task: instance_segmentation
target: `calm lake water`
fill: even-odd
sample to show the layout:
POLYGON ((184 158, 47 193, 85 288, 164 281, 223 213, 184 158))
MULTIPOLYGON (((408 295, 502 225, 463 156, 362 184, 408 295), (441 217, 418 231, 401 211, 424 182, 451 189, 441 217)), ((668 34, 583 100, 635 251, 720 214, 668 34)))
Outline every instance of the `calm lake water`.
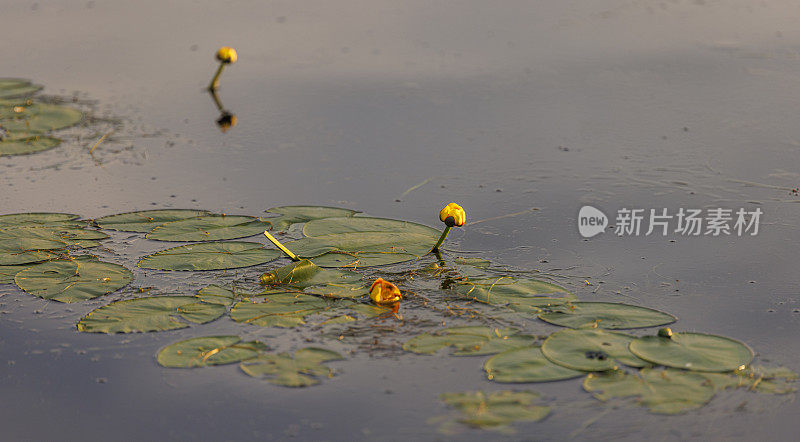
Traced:
MULTIPOLYGON (((757 353, 757 360, 800 370, 800 276, 798 264, 800 197, 789 192, 800 185, 800 5, 796 2, 703 1, 481 2, 308 2, 0 1, 2 77, 24 77, 47 86, 43 93, 75 98, 98 116, 121 119, 121 127, 95 150, 95 160, 87 152, 107 129, 71 129, 84 138, 37 155, 0 158, 0 212, 65 211, 88 217, 155 208, 193 208, 256 215, 273 206, 289 204, 333 205, 438 226, 437 213, 446 202, 459 201, 475 224, 452 233, 450 246, 513 268, 554 272, 582 299, 627 302, 668 311, 680 318, 672 329, 724 335, 747 342, 757 353), (578 233, 576 215, 585 203, 614 215, 619 208, 759 208, 764 212, 758 236, 615 236, 610 232, 585 241, 578 233), (213 54, 221 44, 236 47, 240 61, 223 72, 219 99, 238 117, 238 125, 223 135, 214 124, 219 114, 205 88, 216 67, 213 54)), ((168 343, 194 336, 231 333, 261 339, 280 349, 295 349, 312 336, 318 346, 328 344, 317 332, 242 327, 227 319, 174 332, 114 336, 78 334, 73 324, 84 314, 133 290, 90 302, 68 305, 46 302, 6 285, 0 286, 0 433, 5 440, 108 439, 244 440, 255 439, 445 439, 427 419, 449 411, 437 398, 441 392, 529 388, 548 396, 555 410, 544 422, 516 424, 514 436, 466 429, 460 438, 676 440, 745 439, 796 440, 800 407, 795 397, 723 392, 701 410, 674 417, 652 415, 637 407, 605 406, 581 390, 580 380, 519 386, 488 383, 481 369, 484 358, 357 353, 331 365, 339 375, 311 389, 286 389, 246 377, 234 366, 194 370, 167 370, 155 364, 154 353, 168 343)), ((166 275, 136 269, 135 287, 154 285, 189 294, 220 275, 166 275)), ((136 258, 165 246, 115 233, 113 259, 132 268, 136 258)), ((538 323, 535 332, 555 329, 538 323)))

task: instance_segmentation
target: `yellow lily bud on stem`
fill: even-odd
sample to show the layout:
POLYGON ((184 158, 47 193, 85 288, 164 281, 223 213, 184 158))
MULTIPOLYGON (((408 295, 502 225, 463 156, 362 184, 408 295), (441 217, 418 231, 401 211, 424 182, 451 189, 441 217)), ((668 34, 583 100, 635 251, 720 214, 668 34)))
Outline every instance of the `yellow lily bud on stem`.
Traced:
POLYGON ((438 250, 445 240, 449 232, 452 227, 460 227, 464 225, 466 220, 466 215, 464 209, 459 205, 455 203, 449 203, 440 211, 439 218, 446 226, 436 244, 432 249, 431 252, 438 250))
POLYGON ((398 303, 402 298, 401 292, 393 283, 386 281, 381 278, 377 278, 370 287, 369 294, 372 301, 379 305, 386 305, 398 303))
POLYGON ((219 49, 216 54, 216 58, 220 61, 220 65, 217 70, 208 88, 210 91, 216 90, 219 86, 219 78, 226 64, 232 64, 236 62, 238 58, 236 51, 230 47, 224 46, 219 49))

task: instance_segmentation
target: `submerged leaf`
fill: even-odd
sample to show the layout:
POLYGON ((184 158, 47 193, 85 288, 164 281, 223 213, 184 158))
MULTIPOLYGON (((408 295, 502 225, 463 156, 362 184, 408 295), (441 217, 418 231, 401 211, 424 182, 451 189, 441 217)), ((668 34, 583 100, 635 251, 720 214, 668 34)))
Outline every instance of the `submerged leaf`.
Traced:
POLYGON ((283 255, 276 249, 265 249, 262 244, 250 242, 206 242, 208 243, 189 244, 160 251, 142 258, 139 262, 139 267, 147 269, 190 271, 230 269, 248 267, 265 263, 277 259, 283 255))
POLYGON ((178 329, 188 327, 187 323, 176 320, 180 318, 193 323, 202 324, 215 320, 224 314, 226 310, 224 305, 201 302, 200 297, 188 296, 160 296, 118 301, 94 310, 81 319, 77 325, 78 331, 97 333, 123 333, 160 331, 178 329))
POLYGON ((131 212, 106 216, 94 220, 103 229, 131 232, 146 233, 165 223, 175 221, 207 215, 207 211, 201 210, 179 209, 163 209, 159 210, 154 210, 131 212))
POLYGON ((711 400, 715 390, 705 377, 698 373, 672 369, 657 369, 645 368, 635 374, 629 374, 618 370, 601 373, 590 373, 584 381, 583 386, 586 391, 592 393, 598 399, 605 401, 613 398, 636 397, 640 403, 648 408, 650 412, 662 414, 677 414, 701 407, 711 400))
POLYGON ((318 384, 321 377, 332 377, 333 371, 321 363, 345 359, 339 354, 329 350, 318 348, 310 347, 298 350, 293 357, 287 353, 275 354, 262 354, 258 357, 244 362, 240 365, 241 369, 250 376, 264 379, 271 383, 289 387, 305 387, 318 384))
POLYGON ((202 216, 169 222, 156 226, 145 237, 149 239, 164 241, 186 242, 203 241, 215 241, 242 238, 260 234, 270 228, 269 224, 253 217, 247 216, 215 215, 211 214, 202 216))
POLYGON ((260 341, 243 342, 239 336, 208 336, 195 338, 177 342, 161 349, 157 356, 157 361, 161 366, 173 368, 191 368, 234 363, 254 358, 268 347, 260 341))
POLYGON ((471 326, 467 327, 455 327, 440 330, 434 334, 424 333, 413 338, 402 345, 404 350, 420 354, 433 354, 442 349, 451 346, 456 348, 454 355, 462 356, 469 355, 487 355, 499 353, 510 349, 529 346, 535 341, 534 337, 526 335, 517 335, 518 330, 507 328, 502 329, 479 326, 471 326))
POLYGON ((571 369, 555 364, 544 357, 540 348, 531 346, 509 350, 492 357, 483 365, 489 379, 496 382, 507 383, 546 382, 575 378, 584 375, 585 372, 571 369))
POLYGON ((674 333, 671 337, 651 336, 640 337, 630 343, 630 351, 642 359, 661 365, 689 370, 719 372, 732 371, 749 364, 754 356, 752 350, 741 342, 725 337, 696 333, 674 333))
POLYGON ((487 394, 481 391, 453 393, 442 393, 439 398, 448 405, 457 409, 461 414, 459 422, 477 428, 490 428, 508 424, 518 421, 539 421, 545 418, 551 411, 550 407, 535 405, 534 401, 538 400, 539 394, 529 391, 497 391, 487 394))
POLYGON ((133 279, 133 274, 126 268, 120 265, 106 262, 102 262, 92 258, 78 258, 66 260, 55 260, 40 264, 17 273, 15 277, 15 282, 21 289, 30 294, 46 299, 69 303, 91 299, 113 292, 127 285, 133 279))
POLYGON ((649 363, 633 355, 628 348, 629 343, 633 340, 633 336, 620 333, 594 329, 584 329, 578 330, 568 329, 553 333, 543 342, 541 350, 544 356, 551 361, 559 365, 576 370, 589 371, 603 371, 616 368, 620 364, 636 367, 643 367, 649 365, 649 363))
POLYGON ((574 328, 592 327, 610 329, 627 329, 659 326, 672 323, 677 319, 673 316, 653 309, 619 303, 597 302, 572 302, 566 305, 554 307, 548 312, 539 314, 539 318, 545 321, 556 325, 574 328))

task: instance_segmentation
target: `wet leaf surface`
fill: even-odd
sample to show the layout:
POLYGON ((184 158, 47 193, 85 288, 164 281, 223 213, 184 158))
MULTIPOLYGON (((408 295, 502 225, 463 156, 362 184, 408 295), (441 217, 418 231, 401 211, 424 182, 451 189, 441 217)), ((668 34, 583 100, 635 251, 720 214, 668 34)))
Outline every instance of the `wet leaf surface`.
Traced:
POLYGON ((554 363, 544 357, 539 347, 524 347, 506 351, 490 358, 483 366, 489 380, 497 382, 509 383, 545 382, 569 379, 581 376, 586 372, 570 369, 554 363))
POLYGON ((211 214, 202 216, 169 222, 157 226, 147 234, 146 238, 154 240, 184 242, 207 241, 215 241, 242 238, 257 235, 262 233, 270 228, 270 224, 248 216, 215 215, 211 214))
POLYGON ((404 350, 419 354, 433 354, 446 347, 453 347, 457 350, 452 354, 461 356, 478 355, 487 355, 499 353, 510 349, 531 346, 536 340, 535 336, 519 335, 517 330, 506 328, 493 328, 481 326, 468 326, 443 329, 433 333, 425 333, 415 337, 403 344, 404 350))
POLYGON ((274 207, 267 210, 268 213, 277 214, 281 215, 277 217, 267 218, 264 220, 270 223, 275 231, 283 231, 293 224, 304 223, 314 220, 319 219, 335 217, 351 217, 359 212, 353 210, 341 208, 320 206, 283 206, 279 207, 274 207))
POLYGON ((669 338, 657 336, 647 336, 638 338, 630 343, 630 351, 642 359, 661 365, 691 370, 718 372, 732 371, 749 364, 754 356, 752 350, 741 342, 725 337, 696 333, 675 333, 669 338))
POLYGON ((262 354, 256 358, 241 363, 240 367, 247 374, 253 377, 264 379, 273 384, 291 387, 305 387, 319 384, 321 378, 332 377, 333 373, 330 368, 321 364, 325 362, 340 360, 344 359, 340 354, 326 349, 310 347, 297 350, 293 356, 287 353, 275 354, 262 354))
POLYGON ((262 244, 250 242, 209 242, 180 246, 160 251, 142 258, 139 262, 139 267, 146 269, 191 271, 228 269, 248 267, 265 263, 281 257, 282 253, 274 249, 265 249, 262 244))
POLYGON ((521 279, 504 276, 489 278, 477 278, 457 283, 454 288, 458 293, 467 298, 484 303, 507 307, 519 312, 537 314, 546 308, 572 301, 577 298, 565 288, 547 282, 531 279, 521 279))
POLYGON ((146 233, 165 223, 175 221, 207 215, 209 212, 201 210, 177 209, 163 209, 159 210, 154 210, 131 212, 106 216, 94 220, 103 229, 131 232, 146 233))
POLYGON ((61 105, 35 102, 31 103, 21 99, 0 99, 0 125, 14 137, 25 137, 44 134, 48 132, 72 126, 80 122, 83 118, 83 113, 79 110, 65 105, 61 105))
POLYGON ((628 329, 660 326, 674 322, 676 318, 669 314, 648 308, 619 303, 597 302, 572 302, 568 304, 552 308, 547 312, 539 314, 539 318, 553 324, 573 328, 595 327, 609 329, 628 329))
POLYGON ((237 336, 206 336, 180 341, 163 348, 158 352, 157 361, 162 366, 172 368, 192 368, 235 363, 254 358, 268 347, 263 343, 258 341, 243 341, 237 336))
POLYGON ((295 292, 284 292, 278 291, 262 295, 254 301, 242 301, 235 304, 230 313, 232 319, 237 322, 266 327, 294 327, 304 324, 307 316, 319 313, 331 307, 329 301, 318 297, 295 292))
POLYGON ((627 346, 635 337, 621 333, 592 329, 585 329, 575 330, 569 329, 559 331, 552 334, 542 344, 541 351, 546 358, 559 365, 576 370, 587 371, 602 371, 614 369, 620 364, 636 367, 644 367, 650 364, 631 353, 627 346))
POLYGON ((77 326, 78 331, 96 333, 123 333, 160 331, 178 329, 188 327, 187 323, 178 319, 198 324, 202 324, 215 320, 227 311, 224 305, 202 302, 199 297, 189 296, 158 296, 118 301, 94 310, 80 320, 77 326))
POLYGON ((30 294, 46 299, 69 303, 92 299, 115 291, 130 283, 133 277, 132 272, 121 265, 85 258, 86 259, 55 260, 40 264, 17 273, 15 277, 15 282, 21 289, 30 294))
POLYGON ((61 140, 54 137, 35 135, 37 136, 15 136, 0 140, 0 156, 25 155, 45 151, 56 147, 61 144, 61 140))

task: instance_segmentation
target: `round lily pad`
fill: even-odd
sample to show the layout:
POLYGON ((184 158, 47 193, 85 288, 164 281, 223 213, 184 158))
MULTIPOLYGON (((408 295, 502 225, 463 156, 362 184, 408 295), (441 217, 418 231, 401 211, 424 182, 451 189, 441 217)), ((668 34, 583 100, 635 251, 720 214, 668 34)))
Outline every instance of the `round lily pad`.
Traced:
POLYGON ((37 136, 17 137, 12 137, 0 140, 0 156, 4 156, 23 155, 35 153, 48 150, 56 147, 61 144, 61 140, 53 137, 35 135, 37 136))
POLYGON ((253 217, 247 216, 216 215, 211 214, 202 216, 164 223, 156 227, 145 236, 149 239, 167 241, 185 242, 225 240, 248 237, 260 234, 271 227, 270 224, 253 217))
POLYGON ((26 137, 72 126, 80 122, 84 115, 80 110, 64 105, 34 102, 34 103, 20 99, 12 99, 10 100, 0 100, 0 121, 4 129, 14 137, 26 137))
POLYGON ((440 394, 440 399, 450 406, 456 408, 461 414, 457 421, 476 428, 491 428, 509 424, 519 421, 539 421, 545 418, 551 411, 550 407, 534 404, 539 397, 537 393, 529 391, 498 391, 488 394, 481 391, 473 392, 447 393, 440 394))
POLYGON ((228 336, 211 336, 194 338, 174 343, 160 350, 157 356, 158 363, 164 367, 177 368, 191 368, 234 363, 254 358, 268 347, 260 341, 252 341, 244 342, 237 336, 228 336))
POLYGON ((677 319, 673 316, 653 309, 620 303, 596 302, 572 302, 567 304, 550 309, 551 311, 539 314, 539 318, 553 324, 573 328, 595 327, 609 329, 627 329, 659 326, 671 323, 677 319))
POLYGON ((52 259, 58 256, 47 251, 39 250, 25 251, 20 249, 16 250, 4 249, 0 249, 0 266, 9 266, 22 265, 36 263, 52 259))
POLYGON ((410 234, 426 236, 432 238, 434 242, 431 246, 436 242, 441 232, 428 226, 407 221, 382 218, 366 217, 340 217, 336 218, 329 218, 314 220, 306 223, 303 227, 303 234, 308 237, 315 237, 333 234, 350 233, 379 232, 384 232, 402 234, 410 234))
POLYGON ((353 267, 363 267, 381 265, 405 261, 420 257, 428 253, 435 240, 427 236, 411 233, 371 232, 355 232, 351 233, 342 233, 303 238, 299 240, 286 243, 285 246, 299 256, 310 259, 317 265, 326 267, 335 265, 341 262, 353 267), (335 260, 331 262, 320 258, 327 254, 332 255, 335 260))
POLYGON ((475 278, 462 282, 457 283, 454 287, 457 292, 467 298, 480 302, 495 305, 505 306, 519 312, 532 313, 538 313, 547 308, 573 300, 577 298, 565 288, 543 281, 531 279, 522 279, 511 277, 493 277, 491 278, 475 278))
POLYGON ((581 376, 586 372, 570 369, 552 362, 545 358, 539 347, 524 347, 506 351, 491 358, 483 365, 489 379, 497 382, 508 383, 545 382, 574 378, 581 376))
POLYGON ((730 338, 706 334, 694 333, 674 333, 671 337, 647 336, 636 339, 631 342, 629 347, 631 352, 642 359, 664 366, 698 371, 721 372, 732 371, 749 364, 754 356, 753 352, 747 345, 730 338))
POLYGON ((230 313, 231 319, 237 322, 266 327, 294 327, 305 323, 305 317, 326 310, 329 306, 328 301, 320 297, 294 292, 273 292, 265 295, 256 302, 250 301, 243 301, 235 304, 230 313))
POLYGON ((267 210, 268 213, 280 214, 281 216, 263 219, 273 225, 272 230, 279 231, 285 230, 293 224, 309 222, 313 220, 334 217, 350 217, 359 212, 353 210, 341 208, 320 206, 283 206, 279 207, 274 207, 267 210))
POLYGON ((650 364, 634 355, 628 350, 628 345, 635 337, 620 333, 594 329, 582 329, 578 330, 568 329, 556 332, 550 335, 544 342, 541 349, 544 356, 551 361, 559 365, 576 370, 589 371, 603 371, 615 368, 621 363, 632 367, 643 367, 650 364))
POLYGON ((175 221, 207 215, 208 211, 185 209, 165 209, 161 210, 154 210, 131 212, 106 216, 94 220, 103 229, 131 232, 144 233, 149 232, 159 225, 169 222, 175 221))
POLYGON ((33 225, 61 225, 75 223, 77 224, 78 215, 63 213, 34 212, 30 213, 21 213, 0 215, 0 228, 15 227, 29 227, 33 225))
POLYGON ((230 269, 248 267, 265 263, 281 257, 281 252, 277 250, 264 248, 262 244, 250 242, 208 242, 202 243, 185 245, 168 249, 143 257, 139 262, 139 267, 147 269, 190 271, 230 269))
POLYGON ((710 401, 715 392, 713 385, 701 374, 681 370, 644 368, 639 373, 629 374, 618 370, 600 373, 590 373, 584 381, 583 386, 586 391, 592 393, 596 398, 604 401, 615 398, 638 397, 638 402, 647 407, 650 412, 662 414, 677 414, 701 407, 710 401))
POLYGON ((258 357, 241 363, 240 368, 247 374, 253 377, 264 379, 273 384, 291 387, 305 387, 318 384, 321 378, 330 377, 333 373, 331 369, 321 363, 345 359, 340 354, 333 351, 320 348, 309 347, 298 350, 293 357, 287 353, 277 354, 262 354, 258 357))
POLYGON ((179 318, 192 323, 204 324, 218 318, 226 312, 226 306, 218 304, 202 302, 199 297, 191 296, 158 296, 118 301, 94 310, 79 321, 76 328, 81 332, 104 333, 123 333, 160 331, 178 329, 188 327, 188 324, 177 320, 179 318))
POLYGON ((0 78, 0 99, 32 95, 44 87, 40 85, 32 84, 29 80, 13 78, 0 78))
POLYGON ((40 264, 19 272, 15 276, 15 282, 21 289, 30 294, 46 299, 69 303, 91 299, 113 292, 125 286, 132 280, 133 276, 129 270, 121 265, 99 261, 93 258, 76 258, 68 260, 55 260, 40 264))

